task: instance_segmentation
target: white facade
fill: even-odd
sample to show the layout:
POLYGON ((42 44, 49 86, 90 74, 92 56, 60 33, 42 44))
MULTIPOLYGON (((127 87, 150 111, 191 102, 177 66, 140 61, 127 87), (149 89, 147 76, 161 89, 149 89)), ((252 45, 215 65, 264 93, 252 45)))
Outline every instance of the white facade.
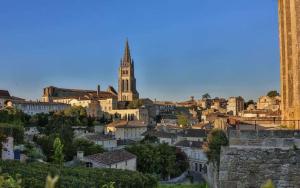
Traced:
POLYGON ((111 150, 115 148, 117 148, 117 140, 115 139, 111 139, 109 140, 102 140, 92 141, 97 145, 99 145, 103 147, 103 148, 107 150, 111 150))
POLYGON ((239 113, 240 112, 244 110, 244 99, 241 97, 231 97, 228 99, 227 108, 227 113, 232 113, 232 115, 237 116, 239 113))
POLYGON ((7 101, 6 104, 7 107, 15 107, 15 108, 20 110, 29 115, 34 115, 40 113, 46 113, 60 111, 65 110, 65 109, 70 107, 70 105, 65 104, 61 103, 57 103, 41 102, 23 101, 7 101))
POLYGON ((208 160, 206 156, 206 155, 202 149, 202 148, 184 147, 176 146, 179 148, 187 155, 190 165, 190 171, 196 172, 199 173, 205 173, 205 171, 208 160))
POLYGON ((14 160, 14 138, 12 137, 7 137, 7 138, 6 142, 3 142, 2 145, 2 160, 14 160))
POLYGON ((146 132, 147 131, 147 127, 146 126, 140 127, 131 127, 127 126, 129 127, 116 127, 115 135, 116 139, 127 140, 133 140, 138 141, 143 139, 143 138, 142 134, 146 132))
POLYGON ((103 168, 118 169, 127 170, 136 171, 136 158, 135 158, 128 160, 119 162, 117 163, 111 164, 109 165, 97 162, 92 160, 84 159, 85 163, 86 162, 91 164, 87 164, 87 167, 96 168, 103 168))
POLYGON ((131 121, 142 121, 149 122, 149 117, 148 110, 144 108, 140 108, 138 109, 126 109, 116 110, 112 110, 108 113, 112 114, 116 114, 116 113, 121 115, 121 119, 123 119, 131 121))

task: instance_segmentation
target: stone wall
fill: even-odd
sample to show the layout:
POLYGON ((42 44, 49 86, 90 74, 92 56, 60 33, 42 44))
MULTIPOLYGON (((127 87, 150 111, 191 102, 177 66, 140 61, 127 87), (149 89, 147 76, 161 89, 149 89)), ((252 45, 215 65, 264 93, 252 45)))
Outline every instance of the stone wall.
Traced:
POLYGON ((300 188, 300 150, 286 150, 278 148, 269 149, 265 148, 234 148, 226 147, 222 148, 221 163, 219 173, 219 180, 220 188, 258 188, 269 179, 273 181, 277 188, 300 188))
POLYGON ((295 146, 299 148, 300 148, 300 131, 296 131, 276 130, 271 131, 269 130, 242 130, 244 131, 231 130, 229 134, 229 143, 230 147, 255 147, 276 148, 288 149, 295 146))
POLYGON ((298 149, 300 145, 300 132, 292 131, 231 131, 229 134, 229 147, 223 147, 221 151, 219 174, 219 188, 258 188, 269 179, 273 181, 277 188, 300 188, 300 150, 298 149))

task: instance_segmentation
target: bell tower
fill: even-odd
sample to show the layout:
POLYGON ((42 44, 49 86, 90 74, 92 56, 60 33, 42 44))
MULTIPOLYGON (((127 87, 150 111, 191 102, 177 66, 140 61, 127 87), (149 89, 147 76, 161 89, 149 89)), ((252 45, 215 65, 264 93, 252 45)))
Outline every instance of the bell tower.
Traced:
POLYGON ((139 94, 136 89, 136 80, 134 74, 134 62, 132 58, 131 59, 129 44, 128 45, 128 40, 126 40, 125 48, 123 58, 121 59, 119 71, 118 91, 118 101, 132 101, 139 98, 139 94))

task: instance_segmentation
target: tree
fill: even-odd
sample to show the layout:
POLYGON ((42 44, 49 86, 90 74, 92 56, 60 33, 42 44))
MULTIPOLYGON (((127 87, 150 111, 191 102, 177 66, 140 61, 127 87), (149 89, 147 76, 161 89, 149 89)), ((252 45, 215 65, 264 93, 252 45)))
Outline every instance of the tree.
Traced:
POLYGON ((188 166, 187 158, 183 156, 183 154, 179 152, 176 152, 176 148, 168 145, 169 144, 152 144, 148 143, 144 144, 139 143, 128 147, 125 149, 137 156, 137 167, 138 171, 144 173, 155 174, 159 176, 163 179, 167 179, 170 177, 176 177, 182 173, 187 170, 188 166))
POLYGON ((229 142, 228 141, 226 134, 222 129, 213 129, 208 136, 208 147, 206 152, 209 161, 217 165, 218 168, 220 163, 220 158, 221 146, 227 146, 229 142))
POLYGON ((94 143, 85 139, 75 139, 73 143, 73 147, 74 149, 72 153, 74 154, 70 157, 73 157, 76 153, 78 151, 83 151, 85 155, 92 155, 98 153, 103 153, 105 151, 102 146, 94 144, 94 143))
POLYGON ((256 103, 251 99, 252 100, 248 100, 250 101, 244 103, 244 108, 247 109, 249 105, 254 104, 256 103))
POLYGON ((277 97, 275 96, 279 96, 279 93, 275 90, 271 90, 273 91, 269 91, 267 94, 267 96, 268 96, 272 98, 277 97))
POLYGON ((182 115, 179 115, 177 116, 178 120, 178 124, 184 127, 186 127, 188 124, 188 120, 186 116, 182 115))
POLYGON ((61 142, 61 140, 57 137, 54 142, 53 146, 54 152, 53 160, 55 164, 57 164, 62 165, 64 161, 64 157, 63 150, 64 146, 61 142))
POLYGON ((211 98, 210 94, 206 93, 202 95, 202 99, 210 99, 211 98))
POLYGON ((261 187, 264 188, 275 188, 275 187, 272 181, 270 180, 269 180, 261 187))

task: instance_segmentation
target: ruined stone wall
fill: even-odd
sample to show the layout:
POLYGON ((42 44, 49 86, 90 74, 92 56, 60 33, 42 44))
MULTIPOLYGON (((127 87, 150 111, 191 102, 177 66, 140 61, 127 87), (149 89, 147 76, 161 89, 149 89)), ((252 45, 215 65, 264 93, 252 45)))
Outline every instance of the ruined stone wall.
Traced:
POLYGON ((300 149, 300 131, 256 131, 230 131, 229 136, 229 147, 223 147, 221 151, 219 174, 219 188, 258 188, 269 179, 273 181, 277 188, 300 188, 300 149))

